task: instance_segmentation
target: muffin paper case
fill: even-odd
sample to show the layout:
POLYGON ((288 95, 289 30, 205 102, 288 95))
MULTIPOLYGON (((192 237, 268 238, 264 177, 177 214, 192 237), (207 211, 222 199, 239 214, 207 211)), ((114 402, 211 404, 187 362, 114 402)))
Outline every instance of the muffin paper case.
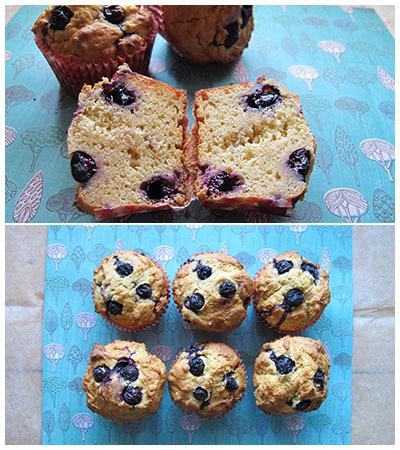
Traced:
POLYGON ((61 86, 76 98, 84 84, 88 84, 92 85, 99 81, 104 77, 111 78, 120 65, 127 63, 132 71, 147 75, 154 42, 158 31, 158 22, 152 15, 153 30, 147 41, 146 45, 130 55, 118 56, 117 58, 99 62, 86 62, 70 58, 66 58, 60 55, 55 55, 42 41, 40 36, 34 35, 35 42, 50 66, 59 81, 61 86))

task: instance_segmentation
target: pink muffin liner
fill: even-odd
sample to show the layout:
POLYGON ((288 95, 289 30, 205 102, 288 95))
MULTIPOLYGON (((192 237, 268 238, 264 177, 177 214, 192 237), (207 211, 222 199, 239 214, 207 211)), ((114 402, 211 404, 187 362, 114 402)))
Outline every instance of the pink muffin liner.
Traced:
POLYGON ((154 42, 158 31, 158 21, 152 14, 153 29, 151 34, 147 40, 147 44, 132 54, 97 62, 83 61, 54 54, 41 39, 41 36, 35 35, 35 42, 50 66, 57 78, 61 86, 77 98, 84 84, 88 84, 92 85, 99 81, 104 77, 111 78, 121 64, 127 63, 132 71, 146 75, 147 74, 154 42))

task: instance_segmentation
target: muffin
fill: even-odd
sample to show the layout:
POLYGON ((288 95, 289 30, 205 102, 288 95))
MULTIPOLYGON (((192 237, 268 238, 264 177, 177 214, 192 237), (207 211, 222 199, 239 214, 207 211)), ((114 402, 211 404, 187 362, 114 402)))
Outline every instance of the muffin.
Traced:
POLYGON ((219 333, 229 332, 240 326, 247 315, 246 309, 252 301, 253 291, 253 281, 240 262, 225 253, 211 252, 205 252, 194 255, 181 266, 176 275, 173 284, 173 291, 174 299, 185 321, 190 322, 194 327, 205 331, 219 333))
POLYGON ((162 400, 164 384, 166 380, 166 368, 162 361, 154 355, 147 353, 145 344, 129 341, 116 340, 105 346, 96 343, 91 353, 88 367, 82 383, 87 399, 87 406, 94 412, 103 416, 108 419, 123 423, 131 423, 157 411, 162 400))
POLYGON ((202 204, 210 208, 231 209, 258 209, 281 215, 290 215, 296 202, 304 197, 311 172, 315 162, 316 141, 304 117, 298 96, 275 81, 260 76, 255 83, 245 83, 201 90, 196 93, 193 111, 195 121, 192 133, 191 146, 191 164, 195 179, 195 194, 202 204))
POLYGON ((100 80, 104 76, 111 77, 120 64, 126 63, 135 71, 141 73, 147 72, 153 45, 157 32, 158 26, 157 22, 150 11, 142 6, 116 5, 109 6, 99 5, 64 5, 60 6, 49 6, 36 21, 32 29, 35 36, 35 42, 48 62, 62 86, 76 97, 85 83, 92 84, 100 80))
POLYGON ((296 252, 290 251, 277 256, 273 261, 261 268, 254 278, 255 286, 254 306, 257 313, 268 326, 279 333, 295 333, 306 329, 316 322, 323 312, 330 300, 329 277, 325 271, 315 263, 309 261, 296 252))
POLYGON ((120 67, 110 81, 106 78, 92 87, 85 85, 79 97, 78 107, 68 131, 68 153, 70 160, 72 176, 77 181, 76 204, 81 211, 91 214, 100 219, 109 219, 141 212, 175 208, 181 208, 189 203, 191 197, 190 186, 186 181, 188 174, 185 165, 185 142, 187 122, 186 115, 186 92, 156 80, 134 73, 125 65, 120 67))
POLYGON ((225 343, 207 342, 192 345, 178 354, 168 376, 169 390, 173 401, 185 412, 193 413, 206 418, 210 418, 223 415, 233 408, 243 396, 246 388, 246 375, 244 366, 236 351, 225 343))
POLYGON ((93 285, 95 310, 104 317, 113 325, 125 331, 140 331, 158 323, 168 305, 169 299, 169 283, 166 273, 155 261, 144 255, 131 250, 123 250, 105 258, 102 263, 94 272, 94 281, 93 285))
POLYGON ((248 45, 254 26, 252 6, 229 5, 217 6, 163 5, 159 7, 160 32, 178 54, 186 58, 194 64, 203 64, 212 62, 227 63, 237 60, 248 45))
POLYGON ((265 412, 271 414, 294 414, 298 412, 308 412, 318 409, 327 396, 327 387, 329 376, 330 362, 321 342, 310 338, 287 336, 273 342, 264 344, 255 362, 253 381, 255 389, 254 393, 256 400, 256 405, 265 412))

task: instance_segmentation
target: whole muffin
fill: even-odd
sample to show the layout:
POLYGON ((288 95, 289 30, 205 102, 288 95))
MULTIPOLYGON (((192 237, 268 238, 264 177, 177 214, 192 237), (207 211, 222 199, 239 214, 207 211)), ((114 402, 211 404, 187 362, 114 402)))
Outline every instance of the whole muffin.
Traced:
POLYGON ((141 73, 147 72, 153 45, 158 27, 157 21, 149 10, 141 6, 99 5, 64 5, 60 6, 49 6, 36 21, 32 29, 35 36, 35 41, 63 87, 76 97, 84 83, 93 84, 98 81, 104 76, 111 77, 120 64, 127 63, 133 71, 141 73))
POLYGON ((111 420, 126 423, 131 423, 157 411, 162 400, 164 384, 166 380, 166 368, 162 361, 155 356, 147 352, 145 344, 129 341, 116 340, 105 346, 96 343, 91 353, 89 364, 82 385, 87 397, 87 406, 93 411, 111 420))
POLYGON ((256 400, 256 405, 266 413, 275 414, 292 414, 300 411, 306 412, 318 409, 327 396, 327 385, 329 378, 330 362, 321 342, 310 338, 295 336, 287 336, 273 342, 264 344, 255 362, 253 381, 255 389, 254 393, 256 400))
POLYGON ((294 333, 304 330, 312 325, 321 315, 330 300, 329 279, 327 272, 314 263, 309 261, 296 252, 290 251, 281 254, 268 264, 261 268, 255 277, 255 293, 254 304, 257 313, 269 327, 280 333, 294 333))
POLYGON ((169 390, 173 401, 185 412, 194 413, 205 418, 209 418, 223 415, 233 408, 243 396, 246 388, 246 375, 244 366, 236 351, 225 343, 205 342, 191 345, 178 354, 168 376, 169 390))
POLYGON ((154 260, 140 253, 130 250, 123 250, 105 258, 102 263, 94 272, 94 281, 93 285, 95 310, 104 317, 112 324, 125 331, 140 331, 158 323, 168 305, 169 297, 169 283, 166 273, 154 260))
POLYGON ((211 252, 205 252, 194 255, 179 268, 173 283, 173 291, 174 299, 181 313, 184 320, 190 322, 197 328, 205 331, 218 333, 229 332, 240 326, 247 315, 247 307, 251 302, 253 294, 253 281, 240 262, 225 253, 211 252))
POLYGON ((160 29, 161 33, 177 53, 195 64, 202 64, 213 62, 228 63, 237 59, 248 45, 254 26, 252 6, 229 5, 221 6, 209 6, 205 5, 199 6, 172 6, 162 5, 160 9, 161 24, 160 29))

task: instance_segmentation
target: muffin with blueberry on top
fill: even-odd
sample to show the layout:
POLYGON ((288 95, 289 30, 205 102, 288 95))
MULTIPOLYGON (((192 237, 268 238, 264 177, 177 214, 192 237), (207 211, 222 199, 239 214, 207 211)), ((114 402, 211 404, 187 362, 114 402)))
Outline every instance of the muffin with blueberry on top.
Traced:
POLYGON ((225 343, 215 342, 205 342, 191 345, 178 354, 168 376, 169 390, 173 401, 186 412, 193 413, 206 418, 210 418, 223 415, 233 408, 244 395, 246 388, 246 376, 244 366, 236 351, 225 343))
POLYGON ((317 264, 309 261, 298 253, 293 251, 283 253, 277 256, 269 263, 260 269, 254 278, 255 284, 255 291, 254 304, 256 311, 267 326, 280 333, 294 333, 304 330, 317 321, 330 301, 329 277, 326 271, 317 264))
POLYGON ((328 391, 327 387, 329 376, 330 361, 321 342, 310 338, 295 336, 287 336, 273 342, 264 344, 255 362, 253 380, 255 389, 254 393, 257 406, 265 412, 271 414, 295 414, 299 412, 306 412, 318 409, 327 396, 328 391))
POLYGON ((147 256, 131 250, 123 250, 105 258, 100 266, 95 269, 93 284, 95 310, 104 317, 113 325, 126 331, 140 331, 158 323, 166 309, 169 301, 169 283, 166 273, 157 263, 147 256))
POLYGON ((108 419, 127 424, 131 423, 157 411, 162 400, 164 384, 167 376, 165 366, 159 358, 147 352, 145 344, 129 341, 116 340, 109 344, 104 346, 96 343, 90 355, 90 360, 82 384, 87 400, 87 406, 93 411, 108 419))
POLYGON ((104 76, 111 77, 119 65, 126 63, 135 71, 141 73, 147 72, 153 45, 158 29, 157 21, 149 10, 142 6, 128 5, 61 5, 57 6, 49 6, 36 21, 32 29, 35 36, 35 41, 57 77, 61 85, 76 97, 84 83, 92 84, 100 80, 104 76))
POLYGON ((190 322, 195 327, 205 331, 219 333, 229 332, 240 326, 247 315, 247 308, 252 301, 253 291, 253 281, 240 262, 234 258, 222 252, 205 252, 194 255, 179 268, 173 283, 173 291, 174 299, 181 313, 184 320, 190 322))

